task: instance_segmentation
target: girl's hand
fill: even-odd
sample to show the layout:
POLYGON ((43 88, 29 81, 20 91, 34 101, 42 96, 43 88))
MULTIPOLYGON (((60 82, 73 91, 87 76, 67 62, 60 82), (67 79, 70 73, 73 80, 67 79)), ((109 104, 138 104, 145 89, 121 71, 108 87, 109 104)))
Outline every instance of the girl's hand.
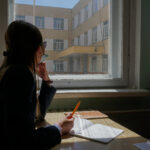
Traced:
POLYGON ((61 132, 62 136, 69 133, 69 132, 72 128, 74 124, 74 118, 69 119, 65 118, 65 119, 59 122, 58 124, 61 128, 62 129, 61 131, 62 133, 61 132))
POLYGON ((36 67, 36 72, 38 76, 39 76, 45 81, 50 81, 50 79, 48 75, 48 73, 46 69, 46 63, 41 62, 40 65, 39 63, 37 69, 36 67))

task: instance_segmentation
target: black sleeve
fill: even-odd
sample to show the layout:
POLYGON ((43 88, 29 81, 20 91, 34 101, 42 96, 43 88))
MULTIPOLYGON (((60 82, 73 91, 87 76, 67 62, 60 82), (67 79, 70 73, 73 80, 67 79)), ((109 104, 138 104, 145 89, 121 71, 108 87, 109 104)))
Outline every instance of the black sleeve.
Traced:
POLYGON ((56 92, 56 88, 52 86, 50 86, 46 83, 43 81, 42 82, 39 98, 40 108, 40 109, 42 117, 44 118, 46 114, 46 110, 47 111, 49 107, 56 92))
POLYGON ((35 130, 35 125, 34 121, 35 113, 35 103, 32 98, 34 86, 34 82, 33 77, 31 73, 28 69, 26 66, 26 68, 15 67, 8 70, 6 74, 4 80, 5 80, 4 84, 5 92, 5 132, 7 142, 7 146, 11 149, 19 149, 20 146, 22 150, 24 148, 32 149, 36 148, 36 149, 40 148, 44 150, 44 149, 49 148, 61 142, 61 136, 59 130, 54 126, 50 126, 45 128, 41 128, 37 130, 35 130))

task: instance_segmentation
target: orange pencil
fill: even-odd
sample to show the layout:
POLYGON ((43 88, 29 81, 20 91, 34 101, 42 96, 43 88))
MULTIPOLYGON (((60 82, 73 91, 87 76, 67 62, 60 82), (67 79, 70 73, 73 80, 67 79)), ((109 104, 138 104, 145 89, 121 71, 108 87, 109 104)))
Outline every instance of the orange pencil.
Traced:
POLYGON ((67 117, 67 119, 71 119, 78 108, 80 104, 80 100, 75 107, 71 115, 67 117))

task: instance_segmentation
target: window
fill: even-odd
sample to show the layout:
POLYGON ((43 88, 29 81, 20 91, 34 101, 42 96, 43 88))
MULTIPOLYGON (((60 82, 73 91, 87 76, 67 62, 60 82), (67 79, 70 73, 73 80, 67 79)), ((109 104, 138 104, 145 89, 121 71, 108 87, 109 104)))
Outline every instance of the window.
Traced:
POLYGON ((78 47, 80 44, 80 36, 77 37, 77 41, 78 45, 77 43, 78 47))
POLYGON ((98 70, 96 68, 97 64, 97 60, 96 56, 93 56, 92 59, 92 70, 90 71, 95 72, 98 70))
POLYGON ((39 28, 44 29, 44 17, 42 17, 36 16, 35 19, 35 25, 39 28))
POLYGON ((89 5, 85 6, 84 11, 84 20, 85 22, 88 18, 88 6, 89 5))
POLYGON ((54 46, 53 46, 55 51, 60 51, 64 49, 64 40, 54 40, 53 44, 54 42, 54 46))
POLYGON ((20 15, 16 15, 16 19, 15 17, 16 20, 21 20, 25 21, 25 16, 20 15))
POLYGON ((74 29, 74 25, 75 21, 74 20, 74 16, 72 19, 72 29, 74 29))
POLYGON ((88 33, 86 31, 84 34, 84 45, 87 46, 88 44, 88 33))
POLYGON ((107 5, 108 5, 108 0, 104 0, 104 6, 107 5))
MULTIPOLYGON (((126 49, 126 45, 123 43, 128 43, 127 34, 130 30, 126 27, 130 27, 128 19, 132 21, 126 13, 126 17, 123 17, 127 10, 128 12, 130 7, 124 4, 130 1, 128 0, 78 0, 77 4, 69 8, 62 9, 60 4, 58 3, 58 7, 54 7, 47 3, 47 7, 43 6, 39 1, 35 0, 38 7, 34 7, 33 3, 29 4, 26 0, 26 4, 16 3, 15 12, 16 15, 24 15, 26 20, 34 23, 34 16, 44 16, 44 24, 45 28, 41 30, 40 28, 44 40, 48 38, 48 45, 50 50, 45 52, 50 56, 48 59, 51 72, 51 77, 55 82, 57 86, 61 88, 66 87, 66 88, 99 87, 111 87, 120 86, 125 87, 128 82, 128 78, 129 74, 128 69, 130 67, 126 61, 128 57, 126 49), (109 6, 107 7, 101 7, 101 11, 98 11, 99 7, 101 4, 109 6), (68 19, 68 28, 66 28, 65 19, 68 19), (71 28, 73 27, 77 27, 77 23, 79 25, 78 28, 71 28), (88 20, 85 22, 80 22, 82 21, 88 20), (52 71, 53 71, 54 69, 54 75, 52 71), (73 42, 75 46, 73 46, 73 42)), ((22 0, 16 0, 17 2, 22 0)), ((136 3, 135 1, 132 3, 136 3)))
POLYGON ((105 21, 103 27, 103 40, 104 40, 108 39, 108 21, 105 21))
POLYGON ((54 18, 54 29, 59 30, 64 30, 64 18, 54 18))
POLYGON ((102 56, 102 72, 107 73, 108 73, 108 55, 104 54, 102 56))
POLYGON ((81 17, 80 11, 77 16, 78 17, 78 21, 76 22, 78 22, 77 26, 78 26, 80 25, 81 17))
POLYGON ((97 41, 97 27, 94 27, 92 30, 92 44, 96 43, 97 41))
POLYGON ((54 61, 54 70, 52 71, 57 72, 64 72, 64 68, 63 61, 54 61))
POLYGON ((98 0, 92 0, 92 14, 95 14, 98 10, 98 0))

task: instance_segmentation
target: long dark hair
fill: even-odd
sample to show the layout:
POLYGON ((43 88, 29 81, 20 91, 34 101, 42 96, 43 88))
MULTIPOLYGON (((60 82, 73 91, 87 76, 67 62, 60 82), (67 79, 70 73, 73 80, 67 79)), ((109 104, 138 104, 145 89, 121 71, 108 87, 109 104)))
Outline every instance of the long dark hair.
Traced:
POLYGON ((23 21, 19 20, 13 22, 9 25, 5 34, 5 40, 7 51, 6 49, 6 54, 5 63, 2 64, 6 66, 12 65, 21 64, 29 66, 32 66, 34 63, 35 52, 37 51, 39 45, 41 45, 42 41, 43 41, 41 33, 38 28, 30 23, 23 21))

